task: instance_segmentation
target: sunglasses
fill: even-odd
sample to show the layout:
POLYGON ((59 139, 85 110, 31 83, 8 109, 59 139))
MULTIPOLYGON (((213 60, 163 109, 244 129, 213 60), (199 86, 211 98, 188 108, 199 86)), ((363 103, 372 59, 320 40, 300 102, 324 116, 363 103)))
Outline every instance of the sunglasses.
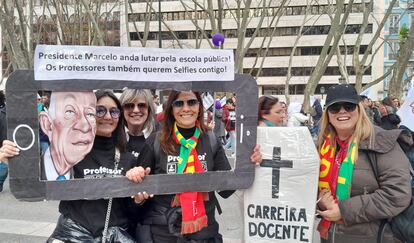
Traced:
POLYGON ((187 106, 191 107, 195 106, 199 104, 199 101, 196 99, 190 99, 185 101, 181 100, 174 100, 176 101, 172 102, 172 106, 175 108, 182 108, 186 102, 187 104, 187 106))
POLYGON ((358 104, 356 104, 345 102, 341 103, 337 103, 333 104, 326 109, 330 112, 330 113, 335 114, 339 113, 342 107, 348 112, 352 112, 356 109, 357 105, 358 104))
MULTIPOLYGON (((107 114, 108 110, 105 106, 96 106, 96 116, 100 118, 102 118, 107 114)), ((120 109, 116 108, 117 107, 113 107, 109 109, 109 114, 110 114, 112 118, 116 119, 120 117, 121 113, 120 109)))
POLYGON ((124 110, 129 111, 131 111, 135 109, 136 106, 139 110, 147 109, 148 107, 149 106, 145 103, 140 103, 136 104, 132 103, 127 103, 123 105, 124 109, 124 110))

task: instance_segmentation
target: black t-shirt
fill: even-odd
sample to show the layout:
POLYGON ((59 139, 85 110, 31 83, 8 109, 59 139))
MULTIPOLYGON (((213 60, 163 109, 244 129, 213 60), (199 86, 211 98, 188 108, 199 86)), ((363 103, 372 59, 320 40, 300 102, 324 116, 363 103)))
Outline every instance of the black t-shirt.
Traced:
MULTIPOLYGON (((155 156, 154 147, 155 139, 159 139, 159 133, 155 133, 148 137, 143 149, 141 151, 138 161, 139 165, 146 167, 151 167, 151 174, 177 174, 177 160, 179 152, 173 155, 167 155, 163 152, 161 147, 159 147, 159 155, 155 156), (159 157, 159 161, 155 160, 159 157)), ((213 152, 209 140, 208 134, 202 133, 200 136, 196 149, 198 153, 200 161, 205 171, 226 171, 231 169, 231 168, 222 146, 217 146, 217 151, 213 152)), ((175 194, 171 194, 169 195, 157 195, 151 200, 154 206, 158 204, 169 209, 172 200, 175 194)), ((215 222, 214 214, 215 208, 215 203, 213 200, 214 192, 210 192, 210 200, 205 202, 206 213, 208 217, 208 221, 209 225, 215 222)), ((195 128, 187 129, 179 128, 180 133, 187 139, 193 135, 195 128)), ((177 143, 176 147, 176 151, 179 151, 179 146, 177 143)), ((216 144, 221 144, 218 140, 216 144)), ((229 191, 222 191, 226 193, 229 191)))
MULTIPOLYGON (((137 165, 137 160, 129 153, 121 153, 120 161, 117 170, 114 170, 115 145, 113 139, 104 137, 96 136, 92 150, 83 160, 73 167, 75 178, 99 178, 117 175, 125 175, 126 171, 137 165)), ((108 199, 100 199, 96 200, 83 200, 61 201, 59 205, 59 212, 80 224, 91 232, 95 237, 101 235, 104 227, 108 203, 108 199)), ((128 215, 130 210, 136 206, 131 198, 115 198, 113 199, 109 226, 116 226, 127 227, 128 223, 128 215)))
POLYGON ((139 154, 143 147, 145 143, 145 139, 144 135, 139 136, 135 136, 128 134, 129 138, 127 146, 128 151, 136 158, 138 158, 139 154))

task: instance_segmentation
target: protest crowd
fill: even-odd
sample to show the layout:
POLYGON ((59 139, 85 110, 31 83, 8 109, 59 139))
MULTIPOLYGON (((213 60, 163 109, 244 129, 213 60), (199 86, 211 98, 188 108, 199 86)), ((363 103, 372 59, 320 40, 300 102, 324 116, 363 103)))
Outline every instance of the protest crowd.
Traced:
MULTIPOLYGON (((43 160, 56 164, 52 179, 46 167, 41 176, 48 180, 62 180, 74 178, 98 178, 119 174, 125 175, 131 182, 140 183, 150 174, 180 174, 209 171, 232 170, 228 158, 235 158, 237 133, 236 124, 237 98, 234 94, 217 96, 208 109, 204 110, 202 93, 190 91, 171 91, 165 101, 148 90, 125 89, 119 96, 107 89, 89 93, 89 100, 75 101, 80 106, 68 111, 67 99, 58 100, 59 92, 39 94, 38 99, 40 152, 43 160), (81 160, 74 162, 69 157, 62 159, 71 145, 63 143, 59 146, 52 145, 65 133, 67 139, 84 134, 85 138, 81 143, 89 143, 90 148, 81 160), (170 160, 185 161, 184 165, 172 168, 167 166, 170 160), (70 167, 58 167, 66 162, 70 167), (52 109, 55 114, 46 116, 52 109), (94 136, 90 142, 86 136, 94 136)), ((387 97, 380 101, 373 101, 367 96, 359 95, 352 86, 343 84, 330 87, 324 102, 318 97, 312 97, 309 112, 305 114, 303 105, 295 101, 288 104, 276 97, 266 95, 258 98, 258 127, 308 127, 321 160, 317 201, 315 212, 318 218, 317 230, 321 237, 321 242, 390 242, 404 242, 404 236, 397 235, 391 227, 390 220, 408 210, 412 197, 410 166, 414 165, 413 131, 401 124, 405 121, 397 113, 404 102, 394 97, 387 97)), ((152 195, 144 191, 126 198, 62 201, 59 205, 60 216, 56 228, 47 242, 188 242, 210 243, 223 242, 215 216, 215 210, 219 207, 216 195, 227 199, 234 191, 219 192, 189 192, 167 195, 152 195), (196 217, 191 210, 197 210, 196 217)), ((0 92, 0 139, 3 145, 0 150, 0 191, 7 176, 7 162, 9 158, 19 155, 19 150, 6 134, 6 96, 0 92)), ((259 164, 263 159, 258 145, 250 152, 252 164, 259 164)))

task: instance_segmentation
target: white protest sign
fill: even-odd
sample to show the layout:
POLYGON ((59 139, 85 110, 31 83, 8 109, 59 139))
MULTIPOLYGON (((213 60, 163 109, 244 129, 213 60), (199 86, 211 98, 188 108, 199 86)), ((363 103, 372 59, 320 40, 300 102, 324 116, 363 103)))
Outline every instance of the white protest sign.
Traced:
POLYGON ((411 88, 408 93, 406 98, 404 102, 400 108, 397 112, 401 119, 401 121, 400 125, 403 125, 407 127, 412 131, 414 131, 414 88, 411 88))
POLYGON ((211 94, 207 93, 203 93, 203 97, 202 95, 204 110, 206 111, 213 105, 215 101, 214 100, 213 96, 211 94))
POLYGON ((225 81, 234 80, 234 57, 232 50, 206 49, 173 49, 139 48, 97 46, 75 46, 53 45, 37 45, 34 60, 35 80, 83 79, 116 80, 143 81, 225 81))
POLYGON ((266 243, 275 242, 293 243, 304 242, 312 242, 313 228, 317 195, 317 187, 319 172, 319 157, 309 131, 306 127, 257 127, 257 141, 260 145, 263 158, 262 165, 255 170, 255 179, 252 187, 245 191, 244 196, 244 242, 266 243))

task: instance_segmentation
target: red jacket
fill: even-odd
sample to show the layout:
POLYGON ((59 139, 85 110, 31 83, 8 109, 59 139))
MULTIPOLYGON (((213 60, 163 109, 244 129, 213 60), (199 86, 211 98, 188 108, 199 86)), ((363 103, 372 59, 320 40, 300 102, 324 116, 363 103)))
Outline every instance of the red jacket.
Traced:
POLYGON ((235 107, 229 106, 230 105, 225 105, 223 108, 222 121, 224 122, 226 131, 229 132, 235 131, 236 117, 235 107))

